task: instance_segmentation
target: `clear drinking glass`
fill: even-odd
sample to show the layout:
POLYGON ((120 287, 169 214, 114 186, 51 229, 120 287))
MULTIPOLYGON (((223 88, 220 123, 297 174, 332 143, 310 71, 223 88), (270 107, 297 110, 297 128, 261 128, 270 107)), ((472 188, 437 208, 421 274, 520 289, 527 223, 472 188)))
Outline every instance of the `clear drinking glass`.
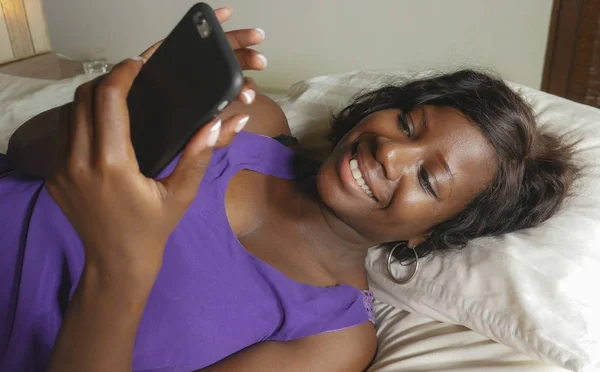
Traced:
POLYGON ((108 64, 106 59, 104 58, 101 58, 97 59, 92 59, 83 61, 82 63, 84 71, 88 74, 102 73, 106 73, 108 69, 108 64))
POLYGON ((106 73, 108 70, 108 64, 107 60, 104 55, 104 48, 93 48, 88 51, 87 56, 82 63, 83 69, 87 74, 97 74, 106 73))

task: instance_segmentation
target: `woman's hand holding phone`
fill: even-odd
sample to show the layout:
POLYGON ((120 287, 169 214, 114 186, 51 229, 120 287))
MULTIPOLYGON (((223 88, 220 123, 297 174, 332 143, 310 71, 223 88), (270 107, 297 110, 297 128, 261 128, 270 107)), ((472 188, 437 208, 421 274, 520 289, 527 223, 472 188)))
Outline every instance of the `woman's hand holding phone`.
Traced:
POLYGON ((71 109, 69 125, 61 128, 66 132, 61 135, 60 154, 55 164, 54 171, 47 180, 46 186, 50 194, 61 208, 78 233, 84 245, 86 260, 84 272, 90 270, 111 278, 115 284, 138 284, 151 286, 161 266, 164 248, 167 240, 194 198, 215 147, 227 146, 248 120, 248 116, 244 114, 235 115, 223 121, 214 120, 197 132, 187 145, 174 171, 168 177, 158 180, 148 178, 140 173, 129 135, 129 120, 126 99, 129 88, 142 66, 142 59, 129 59, 119 64, 109 73, 97 81, 79 86, 71 109))
MULTIPOLYGON (((53 172, 47 181, 47 188, 80 235, 86 251, 86 266, 115 275, 132 275, 141 280, 153 281, 159 270, 166 241, 196 194, 214 148, 226 146, 248 121, 249 117, 243 113, 221 120, 214 120, 200 129, 187 144, 177 166, 171 175, 161 180, 150 179, 140 173, 129 132, 129 118, 126 98, 133 82, 145 62, 159 46, 160 42, 147 49, 141 56, 119 63, 110 73, 77 88, 69 119, 62 123, 59 148, 53 172)), ((244 69, 263 69, 262 60, 256 52, 246 47, 262 42, 262 33, 254 29, 230 31, 227 36, 244 69)), ((256 84, 248 77, 238 99, 246 104, 252 103, 255 96, 256 84)), ((230 8, 220 8, 215 12, 222 23, 232 14, 230 8)))

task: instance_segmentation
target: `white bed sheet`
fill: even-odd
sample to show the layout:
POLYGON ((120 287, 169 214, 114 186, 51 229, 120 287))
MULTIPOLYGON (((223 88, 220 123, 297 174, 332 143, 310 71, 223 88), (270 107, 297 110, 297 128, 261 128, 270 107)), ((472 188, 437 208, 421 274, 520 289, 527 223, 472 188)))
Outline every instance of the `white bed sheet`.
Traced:
POLYGON ((376 300, 374 306, 378 340, 378 351, 374 362, 368 372, 390 372, 461 371, 469 372, 478 371, 509 372, 563 372, 567 370, 536 361, 513 349, 493 341, 465 327, 436 321, 415 313, 408 312, 376 300))

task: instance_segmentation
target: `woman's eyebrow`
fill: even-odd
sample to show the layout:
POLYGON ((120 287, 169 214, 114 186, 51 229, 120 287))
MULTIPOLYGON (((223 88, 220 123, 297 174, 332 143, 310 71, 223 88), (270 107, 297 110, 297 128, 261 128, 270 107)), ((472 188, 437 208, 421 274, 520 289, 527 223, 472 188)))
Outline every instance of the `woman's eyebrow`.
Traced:
POLYGON ((454 178, 450 168, 448 164, 441 153, 442 152, 436 151, 436 156, 444 168, 446 173, 449 180, 448 184, 450 188, 450 191, 448 195, 448 199, 452 194, 452 186, 454 178))

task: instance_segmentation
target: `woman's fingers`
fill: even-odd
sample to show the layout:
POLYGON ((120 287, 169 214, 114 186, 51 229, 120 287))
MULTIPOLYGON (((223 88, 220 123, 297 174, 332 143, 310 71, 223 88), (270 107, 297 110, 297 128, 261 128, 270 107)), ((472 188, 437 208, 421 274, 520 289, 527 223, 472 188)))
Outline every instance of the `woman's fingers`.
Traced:
POLYGON ((167 190, 169 197, 173 199, 174 207, 179 211, 186 208, 193 200, 196 195, 198 188, 211 159, 212 153, 214 148, 222 147, 227 145, 233 140, 234 136, 242 130, 249 119, 249 116, 245 114, 237 114, 223 121, 215 119, 206 125, 195 134, 186 146, 178 163, 171 175, 161 181, 167 190))
POLYGON ((233 139, 238 133, 242 131, 249 120, 249 115, 245 114, 236 114, 224 120, 222 126, 220 135, 217 142, 215 146, 217 148, 223 147, 229 145, 233 139))
POLYGON ((252 49, 247 48, 243 48, 235 51, 235 53, 242 70, 261 70, 267 67, 267 60, 265 56, 256 51, 252 49))
MULTIPOLYGON (((231 47, 234 51, 260 44, 264 40, 265 34, 262 29, 257 28, 255 29, 244 29, 227 32, 226 35, 231 47)), ((148 60, 154 53, 162 43, 165 40, 160 40, 147 49, 140 55, 144 60, 148 60)))
POLYGON ((73 170, 77 170, 88 167, 92 158, 93 146, 93 83, 87 83, 78 87, 76 91, 70 114, 71 142, 68 157, 69 166, 73 170))
POLYGON ((57 136, 56 143, 56 150, 50 171, 46 176, 52 177, 56 176, 56 172, 65 167, 67 156, 69 155, 71 146, 71 123, 73 104, 72 102, 60 107, 58 113, 58 125, 56 135, 57 136))
POLYGON ((256 82, 253 78, 249 77, 245 77, 244 80, 244 88, 248 88, 257 91, 259 90, 259 88, 256 82))
POLYGON ((245 29, 230 31, 226 33, 227 38, 231 46, 234 51, 239 49, 244 48, 262 43, 265 37, 265 34, 263 30, 259 28, 254 29, 245 29))
POLYGON ((254 102, 258 88, 255 81, 251 77, 246 77, 245 80, 244 85, 241 90, 241 92, 238 97, 241 102, 248 105, 254 102))
POLYGON ((229 20, 232 14, 232 8, 230 7, 221 7, 223 8, 219 8, 214 11, 217 18, 221 24, 222 24, 228 20, 229 20))
POLYGON ((173 172, 167 177, 159 181, 164 185, 168 199, 170 199, 168 205, 176 209, 171 212, 176 214, 189 206, 196 194, 201 181, 208 166, 212 155, 212 150, 218 141, 223 123, 218 119, 214 119, 198 131, 188 142, 173 172))
POLYGON ((141 57, 146 61, 150 58, 162 43, 164 40, 164 39, 157 42, 144 51, 140 56, 141 57))
POLYGON ((139 73, 143 65, 142 60, 133 58, 124 61, 115 66, 110 73, 104 76, 96 85, 94 97, 94 118, 96 122, 102 124, 94 126, 95 146, 96 154, 109 163, 114 163, 136 159, 130 137, 129 113, 126 99, 135 78, 139 73))

